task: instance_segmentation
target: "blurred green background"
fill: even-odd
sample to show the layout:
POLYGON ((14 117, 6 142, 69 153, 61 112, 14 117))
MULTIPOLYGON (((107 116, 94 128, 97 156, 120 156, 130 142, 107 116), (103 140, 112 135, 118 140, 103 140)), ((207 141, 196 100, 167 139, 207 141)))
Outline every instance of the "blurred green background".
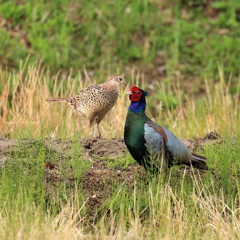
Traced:
POLYGON ((227 79, 231 74, 233 82, 232 92, 236 91, 234 84, 237 80, 239 73, 240 35, 240 0, 153 0, 132 1, 108 0, 102 1, 64 0, 44 1, 22 0, 0 0, 0 65, 9 68, 18 69, 20 60, 25 61, 29 54, 28 64, 40 59, 49 69, 51 74, 56 74, 60 69, 60 74, 67 73, 72 69, 74 74, 86 68, 90 76, 94 75, 104 79, 108 75, 119 72, 126 76, 130 75, 133 67, 143 72, 149 82, 160 79, 166 82, 173 80, 180 74, 184 80, 183 84, 188 91, 201 93, 201 81, 206 77, 217 81, 219 77, 218 66, 222 66, 227 79))

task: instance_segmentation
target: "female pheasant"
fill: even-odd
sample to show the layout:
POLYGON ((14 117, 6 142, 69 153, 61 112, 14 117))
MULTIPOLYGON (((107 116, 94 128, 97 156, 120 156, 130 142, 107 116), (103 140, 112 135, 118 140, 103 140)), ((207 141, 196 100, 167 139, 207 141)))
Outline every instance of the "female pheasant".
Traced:
POLYGON ((99 84, 90 86, 78 92, 76 96, 74 97, 47 98, 46 101, 53 102, 66 102, 72 107, 78 111, 81 115, 86 117, 89 121, 89 123, 91 130, 92 136, 94 139, 94 130, 93 125, 96 121, 98 130, 98 138, 102 137, 101 136, 100 127, 99 125, 104 117, 112 108, 117 101, 118 95, 119 94, 118 87, 122 84, 127 84, 122 76, 118 75, 112 75, 106 82, 99 84))
POLYGON ((183 164, 201 169, 207 169, 206 161, 206 157, 193 153, 184 145, 182 141, 177 138, 173 133, 166 128, 156 124, 147 117, 145 113, 146 103, 145 97, 149 94, 136 86, 132 86, 127 94, 128 94, 131 101, 126 119, 124 133, 124 140, 129 151, 132 156, 139 164, 144 166, 144 168, 152 173, 157 173, 161 168, 165 169, 172 166, 174 164, 183 164))

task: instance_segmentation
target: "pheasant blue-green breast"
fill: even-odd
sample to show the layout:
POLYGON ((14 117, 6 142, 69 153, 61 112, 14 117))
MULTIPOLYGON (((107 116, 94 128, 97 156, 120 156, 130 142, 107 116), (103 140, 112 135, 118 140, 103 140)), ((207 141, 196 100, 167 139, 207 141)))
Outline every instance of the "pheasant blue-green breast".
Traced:
POLYGON ((129 107, 125 124, 124 134, 124 138, 127 148, 134 159, 147 170, 153 173, 158 173, 160 168, 165 168, 170 167, 174 164, 183 164, 201 169, 207 169, 206 161, 206 157, 193 153, 184 145, 182 141, 177 138, 170 130, 155 123, 145 115, 146 101, 147 92, 133 85, 128 93, 131 103, 129 107))

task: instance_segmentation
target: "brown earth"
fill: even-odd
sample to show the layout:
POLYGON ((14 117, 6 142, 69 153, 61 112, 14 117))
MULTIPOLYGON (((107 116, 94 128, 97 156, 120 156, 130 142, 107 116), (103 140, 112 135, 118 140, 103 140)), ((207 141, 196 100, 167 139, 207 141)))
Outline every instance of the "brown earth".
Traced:
MULTIPOLYGON (((123 139, 119 138, 111 139, 99 139, 95 138, 91 139, 82 139, 74 141, 70 140, 50 139, 46 139, 43 141, 32 139, 18 139, 0 138, 0 167, 7 167, 8 161, 18 161, 12 157, 14 152, 20 152, 30 148, 34 152, 39 151, 39 145, 36 149, 36 144, 41 144, 50 155, 43 166, 45 173, 44 178, 44 182, 46 186, 47 192, 53 196, 59 186, 63 183, 67 183, 74 192, 76 185, 76 179, 74 176, 74 166, 65 171, 66 162, 70 160, 74 153, 76 147, 79 148, 79 159, 85 161, 89 168, 87 168, 80 180, 82 189, 85 193, 87 204, 89 208, 89 211, 93 213, 112 192, 113 182, 117 182, 123 185, 127 185, 130 190, 134 188, 134 180, 140 178, 144 178, 148 175, 142 167, 137 164, 131 164, 124 169, 120 167, 108 167, 108 161, 121 161, 121 158, 126 158, 127 150, 123 139), (56 158, 52 157, 54 155, 58 156, 56 158), (51 162, 47 160, 52 159, 51 162)), ((203 148, 205 144, 213 144, 222 142, 221 137, 215 132, 211 132, 201 139, 199 138, 194 141, 186 140, 182 140, 187 147, 194 151, 195 151, 199 148, 203 148)), ((180 174, 183 169, 202 175, 205 171, 195 170, 191 170, 191 168, 185 167, 180 170, 180 174)))

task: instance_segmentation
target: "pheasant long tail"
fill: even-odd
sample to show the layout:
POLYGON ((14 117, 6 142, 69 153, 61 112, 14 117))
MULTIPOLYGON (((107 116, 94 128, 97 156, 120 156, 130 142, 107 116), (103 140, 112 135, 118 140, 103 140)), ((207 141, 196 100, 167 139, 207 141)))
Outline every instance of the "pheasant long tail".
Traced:
POLYGON ((63 97, 65 98, 61 97, 63 98, 49 98, 45 99, 46 101, 53 102, 66 102, 73 107, 76 108, 76 99, 73 97, 63 97))
POLYGON ((66 97, 61 97, 63 98, 58 97, 60 98, 47 98, 44 100, 51 102, 67 102, 72 98, 66 97))
POLYGON ((206 163, 207 159, 207 158, 201 155, 194 153, 192 153, 191 161, 191 165, 196 168, 200 169, 204 169, 207 170, 208 168, 206 163))

